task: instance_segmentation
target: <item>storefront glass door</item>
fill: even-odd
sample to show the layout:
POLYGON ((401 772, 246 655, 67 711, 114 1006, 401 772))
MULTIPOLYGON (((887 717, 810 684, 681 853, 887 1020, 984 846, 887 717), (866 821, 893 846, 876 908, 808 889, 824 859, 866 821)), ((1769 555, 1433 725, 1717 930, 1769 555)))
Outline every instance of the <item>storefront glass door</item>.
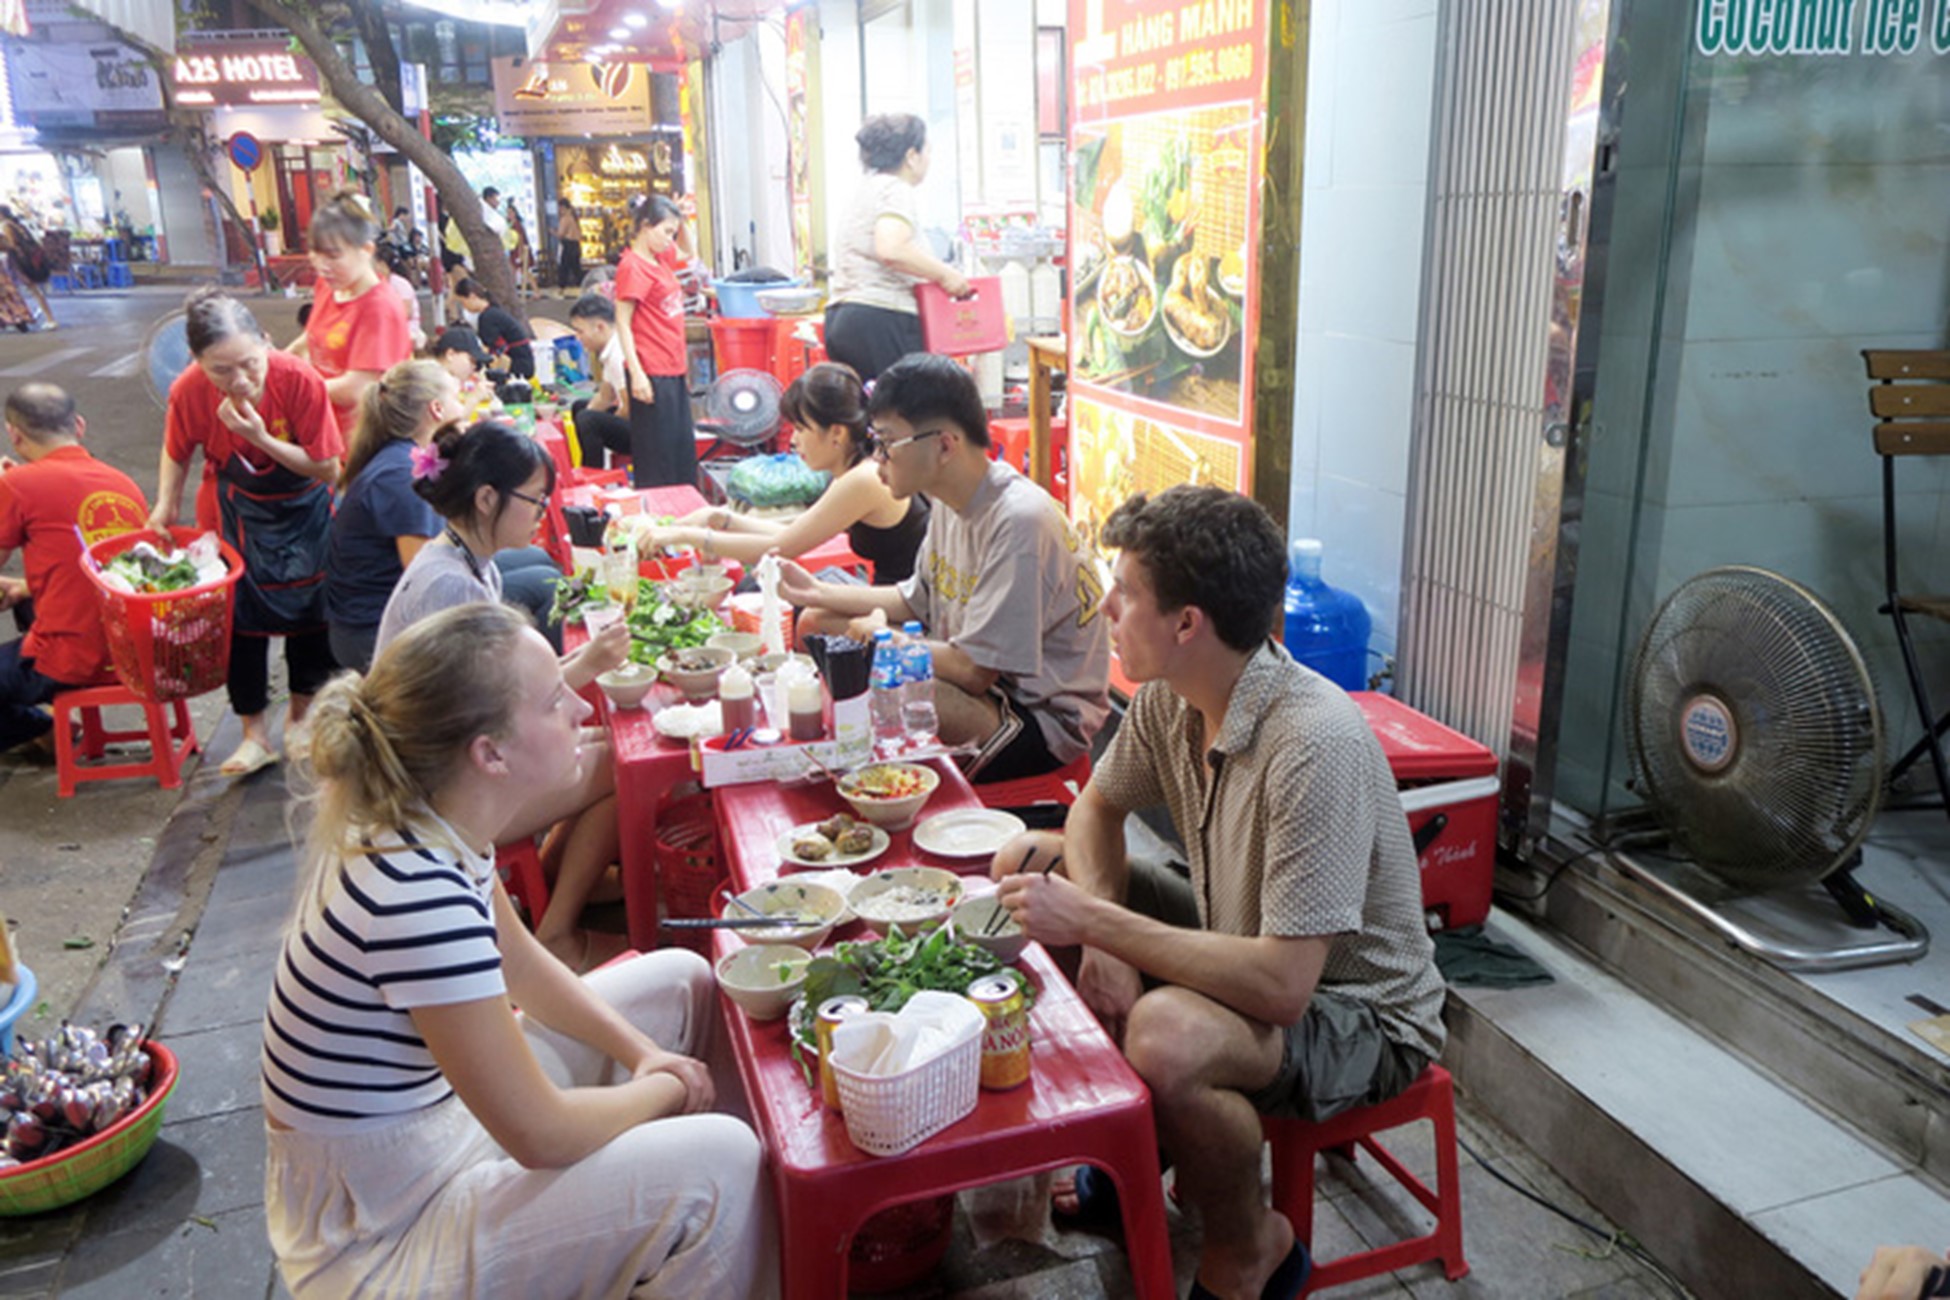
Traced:
MULTIPOLYGON (((1872 448, 1862 348, 1943 348, 1950 303, 1950 53, 1950 30, 1931 32, 1935 6, 1907 6, 1917 25, 1903 30, 1898 6, 1728 4, 1720 0, 1616 0, 1605 76, 1615 111, 1613 202, 1607 215, 1594 211, 1592 259, 1603 259, 1605 289, 1585 441, 1585 490, 1555 787, 1558 800, 1597 817, 1635 806, 1622 717, 1634 651, 1659 602, 1692 575, 1721 564, 1761 565, 1802 583, 1833 607, 1877 674, 1892 750, 1899 753, 1920 733, 1881 598, 1880 463, 1872 448)), ((1904 566, 1920 578, 1950 571, 1950 478, 1926 468, 1902 501, 1904 566)), ((1950 683, 1950 643, 1939 638, 1924 653, 1950 683)))

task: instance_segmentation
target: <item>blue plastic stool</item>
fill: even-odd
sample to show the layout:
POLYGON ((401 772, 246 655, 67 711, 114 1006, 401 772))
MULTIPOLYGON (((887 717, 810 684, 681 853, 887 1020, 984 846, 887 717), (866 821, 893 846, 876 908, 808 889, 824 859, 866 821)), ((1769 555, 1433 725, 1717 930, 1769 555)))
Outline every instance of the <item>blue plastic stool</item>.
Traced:
POLYGON ((76 278, 73 274, 65 272, 57 272, 50 276, 48 283, 50 289, 71 295, 76 292, 77 285, 76 278))
POLYGON ((35 1003, 38 991, 36 976, 25 964, 16 963, 17 982, 12 996, 4 1006, 0 1006, 0 1056, 6 1056, 12 1052, 14 1026, 35 1003))
POLYGON ((104 287, 103 277, 99 266, 91 262, 77 262, 74 268, 81 287, 91 289, 99 289, 104 287))
POLYGON ((125 261, 112 261, 107 264, 106 285, 111 288, 132 288, 134 282, 130 265, 125 261))

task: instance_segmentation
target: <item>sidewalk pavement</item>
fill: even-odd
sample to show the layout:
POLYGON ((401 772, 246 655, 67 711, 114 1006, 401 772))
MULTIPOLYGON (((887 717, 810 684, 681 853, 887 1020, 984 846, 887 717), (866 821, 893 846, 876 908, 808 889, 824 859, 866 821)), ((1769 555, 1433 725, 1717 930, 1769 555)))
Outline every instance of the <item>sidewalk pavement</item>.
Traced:
MULTIPOLYGON (((33 1218, 0 1219, 0 1299, 178 1297, 255 1300, 288 1295, 276 1274, 264 1227, 263 1122, 258 1103, 259 1020, 295 885, 295 856, 287 834, 284 775, 274 767, 237 783, 219 777, 213 762, 197 772, 159 833, 152 824, 99 827, 129 845, 155 832, 155 849, 104 965, 74 1005, 52 1004, 25 1032, 45 1031, 64 1010, 81 1022, 143 1021, 176 1051, 183 1071, 158 1143, 134 1173, 79 1206, 33 1218)), ((1465 1154, 1462 1177, 1470 1276, 1450 1285, 1433 1264, 1336 1289, 1344 1297, 1577 1297, 1581 1300, 1627 1300, 1684 1294, 1642 1264, 1525 1199, 1465 1154)), ((907 1300, 1079 1300, 1130 1295, 1130 1279, 1116 1241, 1049 1226, 1046 1176, 962 1194, 948 1258, 925 1283, 900 1294, 907 1300)), ((1427 1214, 1382 1178, 1332 1157, 1317 1181, 1315 1246, 1329 1258, 1426 1229, 1427 1214)), ((1530 1192, 1594 1224, 1599 1217, 1517 1143, 1462 1104, 1463 1140, 1530 1192)), ((1426 1125, 1415 1125, 1388 1142, 1419 1177, 1433 1178, 1433 1157, 1426 1125)), ((1170 1217, 1181 1292, 1190 1286, 1197 1227, 1174 1208, 1170 1217)), ((226 754, 237 740, 235 718, 226 715, 208 750, 226 754)), ((50 774, 9 772, 8 799, 50 774)))

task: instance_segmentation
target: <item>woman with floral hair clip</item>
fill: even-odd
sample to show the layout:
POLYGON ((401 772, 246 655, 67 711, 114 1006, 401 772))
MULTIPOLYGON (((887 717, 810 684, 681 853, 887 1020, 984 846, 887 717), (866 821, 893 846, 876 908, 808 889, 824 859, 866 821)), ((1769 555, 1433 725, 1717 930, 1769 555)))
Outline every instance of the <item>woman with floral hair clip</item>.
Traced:
MULTIPOLYGON (((502 602, 502 577, 495 554, 526 548, 554 486, 554 463, 538 443, 506 424, 489 419, 463 430, 452 424, 439 428, 429 443, 410 452, 413 489, 445 521, 441 535, 421 548, 395 588, 381 619, 374 653, 377 657, 406 628, 439 611, 470 602, 502 602)), ((619 849, 613 769, 605 732, 591 731, 585 748, 591 757, 582 779, 567 791, 536 798, 513 823, 507 842, 559 825, 543 850, 543 866, 555 876, 547 909, 536 925, 536 937, 573 968, 587 970, 623 949, 616 936, 595 936, 578 928, 581 910, 619 849)), ((628 625, 617 622, 561 661, 562 677, 575 692, 626 660, 629 644, 628 625)))

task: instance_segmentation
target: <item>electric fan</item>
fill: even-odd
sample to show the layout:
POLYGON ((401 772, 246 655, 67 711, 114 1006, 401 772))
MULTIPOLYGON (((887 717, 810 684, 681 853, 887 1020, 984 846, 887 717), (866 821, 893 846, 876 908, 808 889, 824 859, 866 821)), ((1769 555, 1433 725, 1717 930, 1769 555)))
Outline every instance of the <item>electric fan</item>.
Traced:
POLYGON ((1681 884, 1629 856, 1620 862, 1755 953, 1786 966, 1830 969, 1915 958, 1927 949, 1928 935, 1916 921, 1865 892, 1849 874, 1884 798, 1886 771, 1883 722, 1868 667, 1837 616, 1806 587, 1758 567, 1730 566, 1705 571, 1680 586, 1660 605, 1637 648, 1628 683, 1626 738, 1636 784, 1677 851, 1718 887, 1681 884), (1783 896, 1817 882, 1839 903, 1858 933, 1774 943, 1728 915, 1727 903, 1746 895, 1783 896), (1881 923, 1899 931, 1904 941, 1861 944, 1859 929, 1881 923))
POLYGON ((159 407, 166 407, 168 392, 175 379, 188 367, 192 359, 187 339, 185 312, 177 311, 163 317, 149 329, 142 348, 143 374, 149 394, 159 407))
POLYGON ((726 371, 712 383, 705 397, 705 418, 696 424, 700 431, 714 436, 719 444, 705 453, 706 457, 717 453, 723 443, 744 452, 776 438, 780 424, 781 385, 769 372, 745 368, 726 371))

